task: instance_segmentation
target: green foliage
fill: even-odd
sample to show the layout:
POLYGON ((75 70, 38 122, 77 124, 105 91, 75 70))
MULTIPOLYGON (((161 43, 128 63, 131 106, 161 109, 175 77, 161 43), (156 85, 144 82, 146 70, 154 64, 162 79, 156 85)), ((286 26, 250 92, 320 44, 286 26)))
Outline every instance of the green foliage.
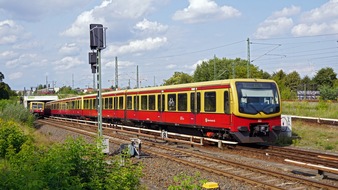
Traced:
POLYGON ((169 190, 198 190, 202 189, 202 186, 207 180, 201 178, 199 173, 197 173, 193 176, 190 176, 184 173, 182 173, 174 177, 174 182, 175 184, 169 186, 168 189, 169 190))
POLYGON ((4 103, 5 105, 3 109, 2 108, 2 113, 0 113, 0 118, 1 118, 8 121, 9 120, 25 123, 30 126, 32 126, 35 119, 34 116, 30 113, 28 109, 24 108, 23 105, 20 105, 16 103, 4 103))
POLYGON ((22 145, 29 139, 19 127, 16 123, 9 121, 10 122, 2 121, 0 118, 0 157, 4 158, 8 151, 11 152, 18 153, 21 149, 22 145))
POLYGON ((3 99, 9 99, 12 92, 11 93, 11 88, 8 86, 9 85, 3 82, 0 82, 0 100, 3 99))
POLYGON ((133 164, 131 161, 126 161, 124 166, 121 166, 118 159, 108 160, 108 157, 102 154, 102 150, 95 145, 86 143, 80 138, 75 140, 69 139, 63 144, 55 144, 49 148, 45 147, 37 147, 31 144, 25 144, 19 153, 8 156, 10 159, 1 165, 0 184, 0 189, 89 189, 138 189, 140 183, 139 179, 141 175, 141 167, 133 164))
POLYGON ((175 72, 174 75, 167 80, 164 80, 164 84, 162 85, 169 85, 180 84, 189 83, 193 82, 193 77, 185 73, 181 72, 175 72))
POLYGON ((323 100, 337 100, 338 98, 338 88, 334 88, 324 85, 319 88, 320 92, 320 99, 323 100))
POLYGON ((313 79, 315 83, 321 86, 327 86, 332 87, 336 79, 337 81, 337 75, 332 68, 321 68, 314 77, 313 79))
MULTIPOLYGON (((207 61, 203 61, 202 63, 197 65, 196 69, 194 72, 193 77, 195 82, 207 81, 227 79, 234 78, 247 78, 247 60, 242 60, 238 58, 234 60, 232 59, 228 59, 224 58, 220 59, 216 57, 213 58, 215 59, 211 59, 207 61)), ((258 67, 252 64, 249 64, 250 76, 250 78, 262 78, 269 77, 269 75, 261 70, 258 69, 258 67)))
POLYGON ((78 92, 70 87, 71 86, 63 86, 63 88, 62 86, 58 92, 58 94, 78 94, 78 92))

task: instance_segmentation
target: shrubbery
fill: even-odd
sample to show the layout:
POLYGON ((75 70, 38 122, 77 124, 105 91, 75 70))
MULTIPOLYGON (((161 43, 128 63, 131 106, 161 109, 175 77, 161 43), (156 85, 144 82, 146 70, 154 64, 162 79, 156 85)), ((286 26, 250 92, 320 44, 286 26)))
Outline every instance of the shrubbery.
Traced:
POLYGON ((6 156, 10 159, 0 164, 0 189, 139 189, 140 183, 139 179, 141 175, 141 166, 135 165, 128 160, 122 167, 118 158, 108 161, 106 156, 102 154, 102 150, 91 144, 86 143, 81 139, 74 140, 69 139, 63 144, 56 144, 49 148, 40 148, 31 144, 25 144, 20 152, 16 154, 12 153, 6 156))
POLYGON ((24 123, 30 126, 32 126, 33 123, 35 119, 33 115, 30 113, 28 109, 24 108, 24 106, 19 104, 14 101, 6 100, 0 100, 0 118, 4 119, 2 120, 11 121, 9 120, 15 121, 20 123, 24 123))

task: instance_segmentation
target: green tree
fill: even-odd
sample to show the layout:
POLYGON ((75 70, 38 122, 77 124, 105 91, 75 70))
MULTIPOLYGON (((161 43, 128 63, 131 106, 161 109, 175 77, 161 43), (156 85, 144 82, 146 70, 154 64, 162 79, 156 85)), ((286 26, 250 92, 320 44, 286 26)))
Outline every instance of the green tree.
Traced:
POLYGON ((75 90, 74 90, 69 86, 63 86, 63 88, 62 86, 58 92, 58 94, 77 94, 79 93, 75 90))
POLYGON ((292 72, 286 75, 285 80, 285 86, 290 88, 293 92, 296 92, 299 87, 299 86, 301 83, 301 79, 299 73, 295 71, 292 72))
POLYGON ((164 80, 164 84, 162 85, 169 85, 180 84, 189 83, 193 82, 193 77, 188 74, 187 74, 183 72, 175 72, 174 75, 167 80, 164 80))
POLYGON ((323 100, 337 100, 338 98, 338 88, 334 88, 324 85, 323 85, 319 88, 320 94, 320 98, 323 100))
MULTIPOLYGON (((235 78, 247 78, 247 60, 243 60, 239 58, 235 59, 230 59, 224 58, 220 59, 216 57, 214 57, 214 58, 207 61, 203 61, 201 64, 197 65, 193 75, 194 81, 198 82, 205 81, 217 80, 235 78)), ((265 73, 256 66, 252 64, 249 64, 250 74, 250 78, 260 78, 267 77, 265 73)))
POLYGON ((3 83, 5 82, 0 82, 0 99, 9 99, 11 94, 12 94, 11 89, 8 85, 9 84, 3 83))
POLYGON ((326 86, 333 87, 335 80, 337 80, 337 75, 332 68, 326 67, 328 68, 323 68, 318 71, 314 77, 313 80, 319 87, 322 86, 326 86))
POLYGON ((4 81, 3 80, 4 78, 5 80, 5 78, 2 72, 0 72, 0 82, 4 81))

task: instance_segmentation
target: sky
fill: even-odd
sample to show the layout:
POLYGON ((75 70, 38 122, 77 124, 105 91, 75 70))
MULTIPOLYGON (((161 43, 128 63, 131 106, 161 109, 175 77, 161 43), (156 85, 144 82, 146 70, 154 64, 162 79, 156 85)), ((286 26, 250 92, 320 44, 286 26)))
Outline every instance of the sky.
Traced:
POLYGON ((137 67, 141 87, 147 86, 160 85, 177 71, 192 74, 197 65, 214 57, 232 59, 239 58, 247 60, 249 55, 251 63, 271 74, 282 69, 286 73, 297 71, 301 77, 307 76, 312 77, 322 68, 330 67, 338 74, 338 0, 272 0, 258 1, 236 0, 83 0, 61 1, 57 0, 0 0, 0 70, 5 76, 4 81, 14 90, 21 90, 46 84, 56 87, 69 86, 75 88, 93 87, 93 77, 88 59, 90 50, 89 24, 102 24, 106 29, 106 48, 101 51, 102 77, 102 87, 106 88, 115 85, 115 60, 117 56, 118 70, 118 87, 136 86, 137 67))

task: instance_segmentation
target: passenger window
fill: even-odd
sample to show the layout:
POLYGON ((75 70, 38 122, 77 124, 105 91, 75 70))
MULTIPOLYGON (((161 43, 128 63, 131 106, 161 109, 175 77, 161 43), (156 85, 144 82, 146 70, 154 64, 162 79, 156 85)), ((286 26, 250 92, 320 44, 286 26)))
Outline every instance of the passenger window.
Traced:
POLYGON ((198 93, 196 94, 194 92, 190 94, 191 98, 190 97, 191 101, 190 102, 191 112, 195 113, 199 113, 200 111, 201 98, 200 97, 200 92, 196 92, 198 93), (197 105, 196 108, 197 108, 195 111, 195 104, 197 105), (195 98, 196 95, 196 99, 195 98))
POLYGON ((204 97, 204 108, 205 112, 215 112, 216 110, 216 92, 205 92, 204 97))
POLYGON ((187 94, 185 93, 181 94, 178 94, 178 111, 187 111, 187 94))
POLYGON ((149 110, 155 110, 155 95, 149 95, 149 110))
POLYGON ((119 109, 123 109, 124 108, 123 105, 124 101, 124 97, 122 96, 120 96, 119 99, 119 109))
POLYGON ((111 97, 109 98, 107 99, 109 99, 108 104, 108 109, 112 109, 113 108, 112 104, 113 102, 113 98, 111 97))
POLYGON ((168 94, 168 110, 171 111, 176 111, 176 94, 168 94))
POLYGON ((141 110, 147 110, 147 104, 148 104, 147 100, 148 100, 146 95, 142 95, 141 98, 141 110))
POLYGON ((139 96, 134 96, 134 110, 138 110, 139 108, 139 96))
POLYGON ((127 96, 127 109, 130 110, 132 109, 132 96, 127 96))
POLYGON ((159 111, 163 112, 165 109, 165 102, 164 104, 165 100, 165 96, 162 94, 160 95, 158 95, 158 100, 157 98, 158 102, 158 111, 159 111), (161 98, 162 96, 162 100, 161 98))
POLYGON ((117 110, 118 108, 118 97, 114 97, 114 110, 117 110))
POLYGON ((224 113, 229 114, 230 114, 230 106, 229 97, 229 93, 230 92, 226 91, 224 93, 224 113))

